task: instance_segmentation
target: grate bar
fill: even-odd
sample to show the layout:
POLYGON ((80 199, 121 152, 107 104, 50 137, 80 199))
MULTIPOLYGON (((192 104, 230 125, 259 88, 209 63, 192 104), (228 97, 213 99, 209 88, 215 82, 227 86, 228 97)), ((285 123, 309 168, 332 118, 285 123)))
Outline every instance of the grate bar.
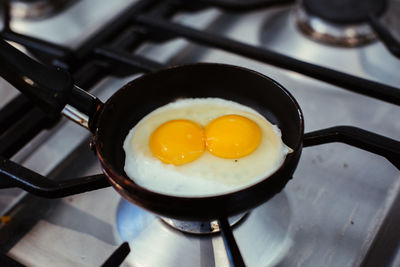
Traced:
POLYGON ((51 126, 57 121, 59 117, 52 118, 48 116, 42 111, 38 108, 34 107, 31 111, 18 118, 14 124, 10 126, 8 130, 0 136, 0 156, 11 157, 28 142, 34 137, 42 130, 51 126))
POLYGON ((48 42, 37 38, 24 35, 10 31, 1 31, 1 37, 10 41, 12 41, 22 45, 28 49, 31 49, 37 52, 45 53, 47 55, 51 57, 64 59, 72 57, 72 52, 70 49, 48 42))
POLYGON ((231 267, 244 267, 245 265, 244 261, 234 237, 233 234, 232 230, 227 218, 225 217, 218 219, 218 221, 225 247, 231 267))
POLYGON ((303 146, 305 147, 312 146, 334 142, 342 142, 382 156, 386 158, 395 166, 400 170, 400 142, 356 127, 348 126, 338 126, 330 128, 324 129, 304 134, 303 146))
POLYGON ((164 65, 137 55, 133 55, 127 52, 119 50, 112 48, 103 47, 96 50, 96 53, 106 59, 122 64, 140 71, 151 72, 164 67, 164 65))
POLYGON ((293 4, 296 2, 293 0, 249 0, 245 1, 237 0, 199 0, 198 2, 218 7, 222 9, 224 9, 237 12, 250 11, 262 8, 268 8, 276 6, 280 6, 293 4))
POLYGON ((391 54, 400 59, 400 42, 397 40, 395 38, 387 28, 381 23, 377 17, 371 15, 370 17, 369 15, 369 24, 386 47, 391 54))
POLYGON ((47 198, 59 198, 103 188, 110 186, 110 184, 104 174, 101 174, 71 179, 64 181, 53 181, 35 172, 17 164, 0 156, 0 188, 9 188, 18 187, 35 195, 47 198))
POLYGON ((148 27, 156 33, 167 33, 176 37, 184 37, 198 43, 210 46, 241 55, 246 57, 289 70, 291 70, 305 75, 343 88, 350 91, 379 99, 393 104, 400 105, 400 89, 387 85, 361 78, 320 66, 302 61, 296 59, 270 50, 253 46, 225 37, 203 31, 198 30, 164 20, 143 15, 139 15, 134 19, 139 23, 148 27))

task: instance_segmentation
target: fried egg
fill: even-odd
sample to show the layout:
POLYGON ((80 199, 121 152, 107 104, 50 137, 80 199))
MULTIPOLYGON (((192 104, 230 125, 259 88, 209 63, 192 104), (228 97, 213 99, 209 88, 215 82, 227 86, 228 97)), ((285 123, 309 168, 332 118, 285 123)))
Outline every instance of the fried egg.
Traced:
POLYGON ((281 166, 286 156, 292 150, 281 141, 281 131, 255 110, 238 103, 218 98, 188 98, 175 101, 159 108, 150 113, 137 123, 129 132, 124 142, 125 160, 124 171, 137 184, 149 190, 169 195, 189 197, 200 197, 216 195, 232 192, 248 187, 268 177, 281 166))

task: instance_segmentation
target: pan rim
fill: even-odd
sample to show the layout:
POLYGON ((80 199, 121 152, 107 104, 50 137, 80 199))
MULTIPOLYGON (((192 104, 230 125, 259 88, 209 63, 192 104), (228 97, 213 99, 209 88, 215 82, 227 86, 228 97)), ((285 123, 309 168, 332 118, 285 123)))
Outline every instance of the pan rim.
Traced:
MULTIPOLYGON (((145 74, 129 82, 112 95, 105 103, 96 121, 96 129, 94 134, 94 138, 96 146, 96 152, 104 171, 113 185, 116 189, 130 192, 135 191, 148 196, 157 199, 168 199, 178 201, 186 201, 190 200, 203 202, 208 201, 214 201, 220 199, 227 198, 225 199, 233 198, 243 192, 259 186, 284 169, 287 168, 290 161, 296 161, 293 168, 295 171, 302 148, 302 142, 304 134, 304 119, 302 111, 298 103, 288 90, 276 81, 269 77, 259 72, 244 67, 222 63, 200 62, 201 63, 178 64, 180 65, 169 66, 150 73, 145 74), (132 87, 137 83, 144 79, 148 79, 156 75, 161 72, 196 66, 216 66, 226 68, 232 68, 247 72, 260 77, 266 79, 283 92, 293 105, 296 110, 299 123, 297 135, 296 146, 290 148, 294 149, 292 153, 286 156, 284 161, 276 171, 256 183, 234 191, 215 195, 197 196, 181 196, 165 194, 153 191, 150 190, 135 183, 133 179, 125 176, 114 169, 103 154, 101 147, 98 147, 99 143, 99 128, 104 112, 113 102, 114 97, 127 88, 132 87)), ((291 176, 287 178, 280 178, 283 179, 290 180, 291 176)))

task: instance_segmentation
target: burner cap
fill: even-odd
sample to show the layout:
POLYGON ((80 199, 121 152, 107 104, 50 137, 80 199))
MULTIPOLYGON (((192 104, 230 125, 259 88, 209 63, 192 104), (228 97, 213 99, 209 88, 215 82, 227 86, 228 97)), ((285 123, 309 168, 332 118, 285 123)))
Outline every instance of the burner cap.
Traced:
POLYGON ((10 13, 13 18, 30 19, 42 19, 55 14, 65 8, 68 3, 72 2, 72 0, 10 0, 10 13))
POLYGON ((355 24, 359 23, 366 22, 370 14, 378 16, 382 14, 385 10, 387 5, 387 0, 303 0, 303 4, 305 9, 308 13, 334 23, 341 24, 355 24))

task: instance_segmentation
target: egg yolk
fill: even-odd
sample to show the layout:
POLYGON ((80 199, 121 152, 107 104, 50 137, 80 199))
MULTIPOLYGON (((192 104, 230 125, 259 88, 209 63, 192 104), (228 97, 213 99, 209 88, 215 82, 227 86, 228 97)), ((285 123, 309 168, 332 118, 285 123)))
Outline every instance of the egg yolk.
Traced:
POLYGON ((259 126, 253 121, 245 117, 238 115, 226 115, 217 118, 208 124, 205 129, 206 143, 206 147, 208 151, 218 157, 231 159, 243 157, 253 152, 259 145, 261 138, 261 131, 259 126))
POLYGON ((152 134, 150 138, 150 148, 154 156, 161 160, 163 162, 169 164, 180 165, 188 163, 197 159, 205 151, 204 132, 201 126, 189 120, 177 119, 179 120, 172 120, 164 123, 157 128, 152 134))

